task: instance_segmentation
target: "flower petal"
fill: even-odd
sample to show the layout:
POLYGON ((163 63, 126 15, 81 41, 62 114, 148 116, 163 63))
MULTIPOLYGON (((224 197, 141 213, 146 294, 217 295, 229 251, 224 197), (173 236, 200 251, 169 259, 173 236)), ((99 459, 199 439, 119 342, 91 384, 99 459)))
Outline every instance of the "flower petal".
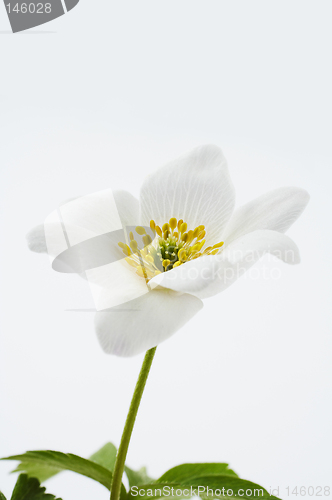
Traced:
POLYGON ((173 161, 158 170, 147 178, 143 184, 140 195, 141 221, 142 225, 149 225, 150 220, 154 219, 157 224, 161 226, 172 217, 183 220, 188 223, 188 229, 193 229, 201 224, 206 226, 206 244, 219 242, 224 228, 228 221, 234 208, 235 198, 234 188, 229 175, 226 161, 219 147, 207 145, 195 149, 188 154, 173 161))
POLYGON ((156 284, 149 285, 144 278, 137 275, 132 266, 127 263, 124 258, 111 263, 91 269, 85 272, 95 304, 97 311, 105 310, 121 304, 127 303, 145 294, 149 294, 153 288, 156 288, 156 284))
POLYGON ((124 190, 118 190, 113 192, 114 199, 117 207, 122 226, 135 226, 139 225, 139 201, 130 193, 124 190))
POLYGON ((192 294, 202 299, 207 298, 221 292, 233 283, 267 252, 290 264, 297 264, 300 260, 298 248, 291 238, 277 231, 263 230, 250 233, 237 239, 218 255, 201 257, 155 277, 149 282, 175 291, 192 294))
POLYGON ((292 187, 286 187, 271 191, 244 205, 235 211, 230 220, 225 230, 224 241, 228 244, 243 235, 258 230, 272 230, 284 233, 294 223, 304 210, 309 200, 309 194, 304 189, 292 187))
MULTIPOLYGON (((121 190, 112 192, 116 204, 120 219, 123 226, 135 226, 139 224, 139 203, 137 199, 127 191, 121 190)), ((44 227, 44 224, 40 224, 30 230, 26 236, 28 247, 30 250, 38 253, 48 253, 46 242, 44 227)), ((52 226, 48 224, 49 237, 52 237, 52 226)), ((57 236, 58 227, 55 223, 54 228, 54 235, 57 236)), ((66 204, 67 202, 75 200, 77 198, 73 198, 63 203, 62 205, 66 204)))
POLYGON ((167 290, 159 289, 152 291, 145 295, 120 306, 115 307, 109 310, 96 313, 95 320, 95 328, 100 343, 105 353, 126 357, 137 355, 159 344, 171 336, 187 322, 203 307, 203 303, 196 297, 185 294, 180 294, 167 290))

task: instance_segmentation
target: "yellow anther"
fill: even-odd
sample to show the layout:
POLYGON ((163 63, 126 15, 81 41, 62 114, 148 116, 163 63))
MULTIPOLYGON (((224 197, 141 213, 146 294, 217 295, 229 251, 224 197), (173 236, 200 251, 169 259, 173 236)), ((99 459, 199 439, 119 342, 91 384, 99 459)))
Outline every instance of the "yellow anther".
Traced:
POLYGON ((179 261, 184 262, 187 260, 187 254, 186 250, 182 248, 178 253, 178 257, 179 261))
POLYGON ((175 228, 176 228, 177 224, 177 219, 175 218, 170 218, 169 223, 169 225, 172 230, 173 232, 175 228))
POLYGON ((129 233, 130 242, 129 246, 121 242, 119 244, 125 256, 125 260, 133 267, 138 275, 148 281, 163 271, 165 272, 205 255, 216 255, 220 250, 224 243, 222 242, 215 244, 204 249, 206 232, 204 225, 200 225, 193 229, 188 231, 188 225, 181 218, 178 222, 176 217, 171 217, 168 222, 160 226, 156 225, 155 220, 151 219, 150 223, 150 227, 154 234, 149 235, 144 226, 137 226, 135 230, 137 234, 141 236, 142 240, 136 240, 132 232, 129 233), (159 236, 154 240, 155 232, 159 236))
POLYGON ((195 239, 198 235, 200 231, 199 227, 196 227, 194 231, 193 232, 193 239, 195 239))
POLYGON ((135 228, 137 234, 142 235, 146 234, 145 228, 141 226, 137 226, 136 229, 135 228))
POLYGON ((182 223, 180 229, 180 231, 182 234, 186 232, 187 230, 187 223, 182 223))
POLYGON ((123 244, 121 240, 118 244, 120 248, 121 247, 124 254, 127 255, 131 255, 131 252, 129 247, 124 242, 123 244))
POLYGON ((136 269, 137 274, 141 277, 146 277, 146 273, 145 269, 142 268, 142 266, 137 266, 137 271, 136 269))
POLYGON ((205 240, 204 240, 201 242, 197 243, 190 249, 191 253, 194 253, 200 251, 204 244, 205 244, 205 240))
POLYGON ((143 242, 145 246, 146 246, 150 244, 151 244, 152 240, 153 239, 149 236, 151 235, 144 235, 142 239, 143 239, 143 242))
POLYGON ((136 268, 137 266, 137 262, 135 261, 130 257, 126 257, 125 259, 127 263, 136 268))
POLYGON ((194 239, 193 232, 191 229, 188 233, 187 243, 189 243, 194 239))
POLYGON ((216 248, 219 248, 223 246, 224 244, 224 242, 219 242, 221 243, 218 243, 214 245, 213 246, 214 250, 216 248))
POLYGON ((131 250, 132 249, 135 253, 138 249, 138 246, 136 240, 132 240, 130 243, 131 250))
POLYGON ((212 247, 210 246, 208 247, 204 250, 204 253, 208 253, 211 249, 212 251, 212 247))
POLYGON ((129 256, 131 255, 131 251, 129 247, 125 244, 121 242, 118 243, 118 244, 121 248, 124 254, 129 256))

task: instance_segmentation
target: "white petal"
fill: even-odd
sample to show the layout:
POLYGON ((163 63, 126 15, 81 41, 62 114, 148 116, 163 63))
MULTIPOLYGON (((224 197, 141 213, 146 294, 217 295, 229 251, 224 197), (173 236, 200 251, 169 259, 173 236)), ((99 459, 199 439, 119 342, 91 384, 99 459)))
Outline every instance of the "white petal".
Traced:
MULTIPOLYGON (((39 224, 33 228, 27 233, 26 237, 28 248, 32 251, 39 253, 48 253, 44 228, 44 224, 39 224)), ((61 204, 62 205, 66 204, 66 203, 76 199, 77 197, 68 199, 61 204)), ((57 227, 55 224, 54 228, 54 232, 57 233, 57 227)), ((50 232, 52 229, 50 226, 50 232)))
MULTIPOLYGON (((123 226, 137 226, 139 223, 139 203, 137 199, 129 192, 124 190, 116 190, 111 192, 112 193, 122 225, 123 226)), ((79 197, 74 197, 63 202, 60 206, 64 205, 68 203, 77 199, 79 197)))
POLYGON ((130 193, 124 190, 113 191, 114 198, 120 218, 121 222, 123 226, 135 226, 139 225, 139 203, 137 199, 130 193))
POLYGON ((127 263, 124 259, 107 264, 86 271, 86 275, 95 304, 97 310, 100 311, 122 304, 126 303, 143 295, 150 293, 152 289, 158 285, 154 284, 147 284, 145 279, 137 275, 133 267, 127 263))
POLYGON ((196 297, 185 294, 178 294, 174 292, 160 289, 156 290, 123 305, 115 307, 109 310, 96 313, 95 320, 96 333, 103 349, 106 353, 126 357, 137 355, 159 344, 171 336, 187 322, 203 307, 203 303, 196 297))
MULTIPOLYGON (((121 222, 123 226, 135 226, 139 224, 139 203, 137 199, 128 192, 123 190, 113 191, 113 195, 121 222)), ((46 242, 44 227, 44 224, 40 224, 30 230, 26 236, 28 247, 32 251, 40 253, 48 253, 46 242)), ((48 223, 49 238, 52 238, 52 225, 48 223)), ((54 226, 54 237, 57 237, 58 228, 56 224, 54 226)), ((61 204, 62 207, 68 202, 76 200, 78 198, 73 198, 61 204)))
POLYGON ((275 231, 263 230, 250 233, 237 239, 218 255, 202 257, 189 262, 165 273, 159 275, 149 282, 180 292, 192 294, 200 298, 207 298, 221 292, 233 283, 267 252, 290 264, 297 264, 300 260, 298 248, 294 242, 287 236, 275 231))
POLYGON ((229 175, 226 161, 220 149, 212 145, 206 145, 195 149, 188 154, 173 161, 158 170, 147 178, 143 184, 140 195, 141 221, 142 225, 148 225, 153 218, 160 227, 172 217, 184 220, 188 225, 188 229, 194 229, 199 225, 206 225, 206 244, 219 242, 222 232, 230 217, 234 207, 235 197, 233 185, 229 175))
POLYGON ((277 189, 267 193, 237 209, 232 216, 225 230, 224 241, 228 244, 243 235, 258 230, 272 230, 284 233, 297 219, 301 215, 309 200, 309 194, 303 189, 292 187, 286 187, 277 189))

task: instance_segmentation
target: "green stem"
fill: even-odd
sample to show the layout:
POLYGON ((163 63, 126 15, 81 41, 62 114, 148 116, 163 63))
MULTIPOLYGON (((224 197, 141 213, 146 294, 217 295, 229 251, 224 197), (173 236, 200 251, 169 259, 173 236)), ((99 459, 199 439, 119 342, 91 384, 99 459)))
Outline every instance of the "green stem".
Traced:
POLYGON ((128 449, 132 433, 138 410, 149 373, 156 350, 156 346, 146 352, 145 356, 137 382, 128 413, 121 440, 116 459, 111 487, 111 493, 110 500, 119 500, 121 491, 122 479, 128 449))

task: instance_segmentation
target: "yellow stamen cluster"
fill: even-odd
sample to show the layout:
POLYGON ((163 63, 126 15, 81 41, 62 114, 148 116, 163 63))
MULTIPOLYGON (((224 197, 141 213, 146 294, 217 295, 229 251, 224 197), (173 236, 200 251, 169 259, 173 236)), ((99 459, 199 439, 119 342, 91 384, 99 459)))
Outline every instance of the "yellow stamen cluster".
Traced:
POLYGON ((196 258, 206 255, 214 255, 219 252, 224 242, 221 242, 203 249, 205 242, 205 226, 201 225, 192 230, 188 230, 187 223, 180 219, 172 218, 161 227, 157 225, 154 220, 150 220, 150 227, 155 235, 154 240, 147 234, 145 228, 140 226, 136 227, 135 231, 142 239, 142 247, 140 247, 132 232, 129 235, 129 245, 119 242, 119 245, 126 256, 126 261, 135 268, 138 275, 145 278, 147 282, 159 273, 168 271, 196 258))

